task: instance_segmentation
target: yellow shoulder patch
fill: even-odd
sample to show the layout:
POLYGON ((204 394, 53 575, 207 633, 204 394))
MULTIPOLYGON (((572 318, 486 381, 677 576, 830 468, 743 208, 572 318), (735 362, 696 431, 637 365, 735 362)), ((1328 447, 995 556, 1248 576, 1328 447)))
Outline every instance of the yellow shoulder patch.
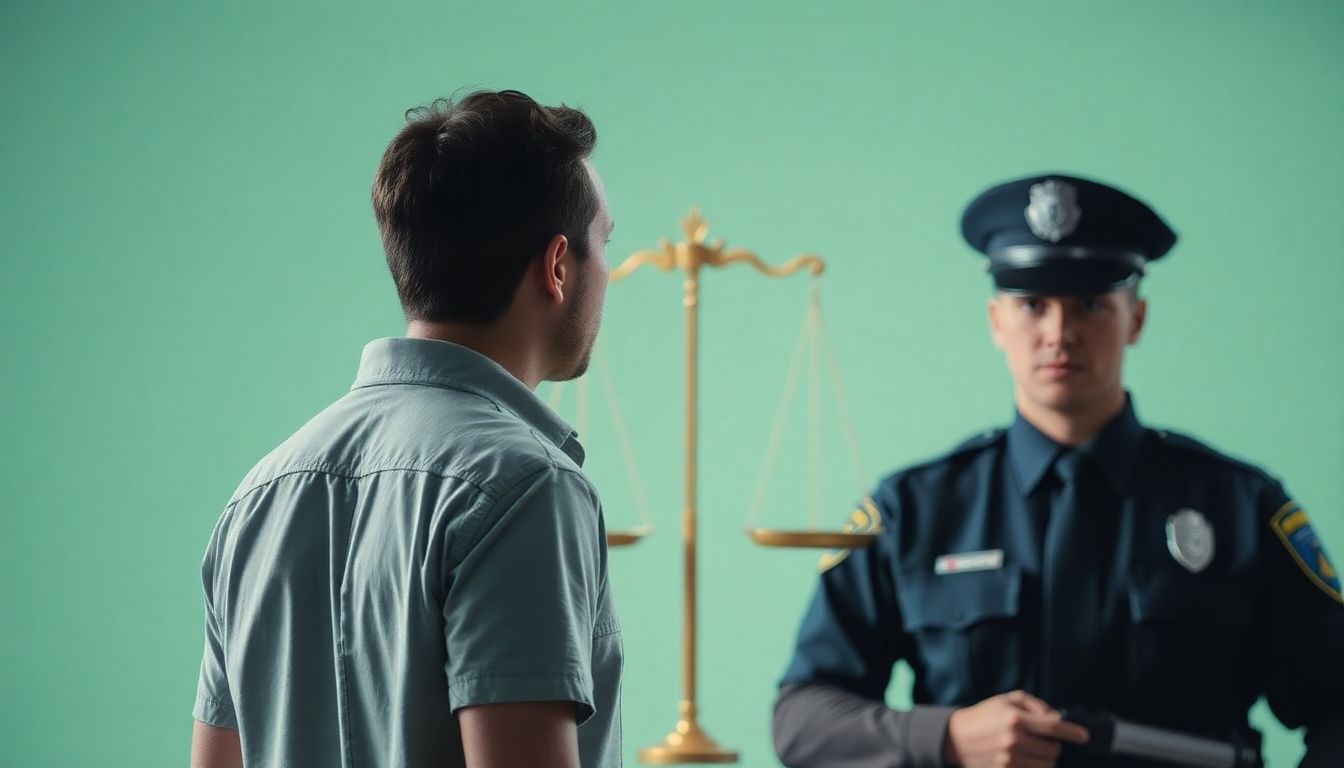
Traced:
MULTIPOLYGON (((881 515, 874 501, 869 497, 865 497, 851 513, 842 528, 843 533, 875 533, 882 531, 881 515)), ((845 560, 853 550, 849 549, 835 549, 827 552, 821 556, 818 565, 819 573, 825 573, 845 560)))
POLYGON ((1329 560, 1319 539, 1312 528, 1306 512, 1291 500, 1278 510, 1270 520, 1271 527, 1308 579, 1333 599, 1344 603, 1339 577, 1329 560))

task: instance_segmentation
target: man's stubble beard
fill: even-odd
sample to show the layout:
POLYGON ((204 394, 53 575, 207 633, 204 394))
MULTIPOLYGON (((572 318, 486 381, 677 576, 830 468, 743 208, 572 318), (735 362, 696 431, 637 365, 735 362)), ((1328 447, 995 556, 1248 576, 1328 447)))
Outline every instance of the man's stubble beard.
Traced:
POLYGON ((589 310, 586 305, 589 299, 587 279, 580 277, 575 286, 574 294, 560 325, 553 334, 551 347, 556 360, 560 363, 557 374, 551 379, 558 381, 573 380, 583 375, 589 367, 597 331, 600 326, 601 308, 589 310), (590 332, 584 325, 584 314, 591 311, 597 314, 590 332))

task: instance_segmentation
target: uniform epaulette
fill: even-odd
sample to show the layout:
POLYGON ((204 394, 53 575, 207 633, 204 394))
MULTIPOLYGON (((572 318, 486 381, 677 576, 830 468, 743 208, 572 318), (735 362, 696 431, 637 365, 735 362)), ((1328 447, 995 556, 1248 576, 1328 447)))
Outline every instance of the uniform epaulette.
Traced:
POLYGON ((965 440, 942 457, 944 459, 951 458, 959 454, 976 450, 986 447, 1000 440, 1008 431, 1004 428, 993 428, 980 433, 965 440))
POLYGON ((1251 474, 1256 477, 1275 484, 1277 480, 1260 467, 1228 455, 1191 436, 1163 429, 1150 429, 1149 431, 1164 445, 1183 451, 1200 455, 1216 463, 1224 465, 1230 468, 1251 474))

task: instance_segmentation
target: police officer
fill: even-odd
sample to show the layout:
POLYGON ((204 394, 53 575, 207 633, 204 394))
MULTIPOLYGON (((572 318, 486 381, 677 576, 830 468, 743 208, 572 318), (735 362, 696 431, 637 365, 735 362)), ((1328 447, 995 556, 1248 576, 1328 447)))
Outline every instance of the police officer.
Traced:
POLYGON ((1303 509, 1272 476, 1182 435, 1144 427, 1121 380, 1123 354, 1143 330, 1146 306, 1136 289, 1149 264, 1169 252, 1177 236, 1148 206, 1122 191, 1094 181, 1056 174, 1010 181, 985 191, 965 209, 961 232, 987 258, 997 293, 988 303, 989 327, 1015 382, 1016 419, 1011 426, 974 437, 940 458, 886 476, 872 495, 882 521, 878 539, 825 570, 805 617, 774 708, 775 749, 785 765, 836 768, 963 765, 1154 765, 1084 752, 1088 732, 1060 716, 1064 708, 1103 710, 1130 721, 1223 740, 1259 740, 1248 724, 1247 711, 1262 694, 1287 728, 1306 727, 1307 766, 1344 766, 1344 613, 1339 582, 1303 509), (900 659, 913 670, 913 709, 893 711, 883 703, 893 664, 900 659))

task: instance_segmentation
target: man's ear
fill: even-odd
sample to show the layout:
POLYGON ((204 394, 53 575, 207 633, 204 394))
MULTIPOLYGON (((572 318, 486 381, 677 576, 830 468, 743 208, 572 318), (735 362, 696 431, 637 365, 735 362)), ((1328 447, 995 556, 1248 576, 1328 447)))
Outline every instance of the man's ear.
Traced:
POLYGON ((568 251, 568 240, 563 234, 557 234, 550 239, 547 244, 541 260, 541 274, 542 288, 546 297, 557 305, 563 303, 567 274, 564 258, 568 251))
POLYGON ((1132 321, 1128 340, 1127 344, 1132 345, 1136 344, 1139 340, 1146 321, 1147 301, 1137 297, 1133 299, 1134 304, 1132 310, 1132 321))
POLYGON ((988 325, 992 341, 997 348, 1002 349, 1003 345, 1000 333, 1000 320, 998 313, 1001 309, 998 297, 995 296, 988 299, 986 304, 988 325))

